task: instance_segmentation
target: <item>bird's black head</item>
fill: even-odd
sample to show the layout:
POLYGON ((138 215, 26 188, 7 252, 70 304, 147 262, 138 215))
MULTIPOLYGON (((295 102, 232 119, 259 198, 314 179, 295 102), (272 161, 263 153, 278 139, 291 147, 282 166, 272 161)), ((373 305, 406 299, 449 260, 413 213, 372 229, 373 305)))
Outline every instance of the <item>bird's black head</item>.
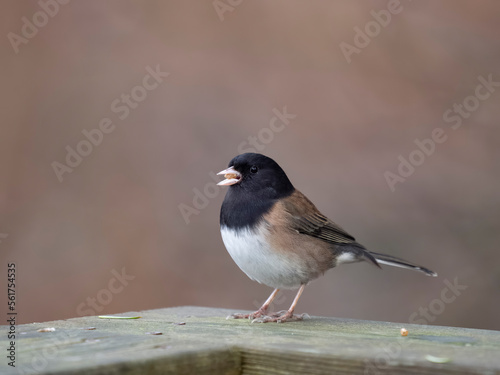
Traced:
POLYGON ((294 192, 294 188, 285 173, 275 161, 263 155, 254 153, 246 153, 237 156, 231 160, 227 169, 218 173, 224 175, 226 179, 220 182, 219 185, 229 185, 221 210, 220 220, 221 227, 238 228, 250 228, 259 223, 265 213, 271 209, 278 199, 286 197, 294 192))
POLYGON ((237 190, 246 195, 251 196, 255 199, 278 199, 289 195, 295 190, 282 168, 272 159, 261 154, 253 153, 245 153, 234 157, 229 163, 229 168, 218 173, 223 175, 227 178, 218 185, 230 185, 230 191, 237 190))

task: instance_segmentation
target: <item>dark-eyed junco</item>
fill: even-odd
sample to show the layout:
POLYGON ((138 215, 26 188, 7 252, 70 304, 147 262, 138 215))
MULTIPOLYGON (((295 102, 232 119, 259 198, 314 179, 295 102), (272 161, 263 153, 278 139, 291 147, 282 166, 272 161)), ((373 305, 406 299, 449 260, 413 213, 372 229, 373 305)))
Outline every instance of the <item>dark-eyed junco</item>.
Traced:
POLYGON ((219 185, 230 185, 221 208, 220 221, 222 239, 230 255, 243 272, 252 279, 275 289, 259 310, 250 314, 232 314, 231 318, 249 318, 257 322, 282 322, 302 319, 304 315, 294 315, 293 312, 305 286, 331 268, 344 263, 366 261, 380 268, 380 264, 420 271, 430 276, 438 276, 435 272, 399 258, 384 254, 369 251, 343 229, 321 213, 309 199, 294 187, 281 167, 272 159, 263 155, 254 153, 246 153, 237 156, 230 161, 228 168, 218 173, 226 177, 219 185), (281 288, 299 288, 296 297, 288 310, 272 315, 266 315, 270 305, 281 288))

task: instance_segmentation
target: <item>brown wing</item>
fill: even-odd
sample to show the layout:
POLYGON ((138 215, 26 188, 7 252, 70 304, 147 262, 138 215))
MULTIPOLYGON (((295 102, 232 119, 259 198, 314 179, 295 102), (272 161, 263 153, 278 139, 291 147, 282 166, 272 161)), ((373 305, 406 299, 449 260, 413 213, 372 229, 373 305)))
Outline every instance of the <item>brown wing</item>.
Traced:
POLYGON ((355 243, 355 238, 349 234, 342 228, 329 219, 320 212, 309 199, 297 190, 291 195, 283 200, 284 207, 290 215, 291 226, 300 233, 315 237, 334 244, 344 244, 355 243))

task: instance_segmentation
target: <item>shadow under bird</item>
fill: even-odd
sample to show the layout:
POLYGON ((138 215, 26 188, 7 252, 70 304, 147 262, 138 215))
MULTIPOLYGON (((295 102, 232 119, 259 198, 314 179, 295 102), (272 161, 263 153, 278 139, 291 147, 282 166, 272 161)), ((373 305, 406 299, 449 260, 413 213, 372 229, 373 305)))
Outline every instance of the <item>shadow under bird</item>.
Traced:
POLYGON ((294 309, 306 285, 330 269, 341 264, 366 261, 380 268, 380 264, 420 271, 429 276, 438 276, 434 271, 393 256, 369 251, 342 228, 322 214, 308 198, 294 187, 281 167, 272 159, 263 155, 254 153, 246 153, 237 156, 230 161, 228 168, 218 173, 226 178, 217 185, 229 186, 221 208, 220 219, 221 234, 225 246, 234 261, 250 279, 274 288, 273 292, 260 309, 250 314, 232 314, 228 318, 248 318, 255 322, 283 322, 303 319, 304 315, 294 315, 294 309), (272 315, 267 315, 268 308, 281 288, 292 289, 299 288, 290 308, 272 315))

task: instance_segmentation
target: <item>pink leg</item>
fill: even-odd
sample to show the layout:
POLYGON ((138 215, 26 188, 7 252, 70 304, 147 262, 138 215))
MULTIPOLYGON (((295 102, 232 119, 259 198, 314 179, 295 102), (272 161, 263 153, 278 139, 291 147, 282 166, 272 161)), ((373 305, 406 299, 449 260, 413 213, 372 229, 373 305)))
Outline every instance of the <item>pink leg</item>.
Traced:
POLYGON ((275 289, 271 294, 269 297, 261 307, 256 311, 252 313, 248 314, 236 313, 228 316, 226 319, 253 319, 261 317, 264 317, 270 305, 275 298, 279 290, 280 289, 275 289))
POLYGON ((287 321, 294 321, 303 320, 306 314, 296 315, 293 314, 294 310, 303 291, 305 287, 304 283, 299 289, 288 311, 278 313, 271 316, 263 316, 257 319, 255 319, 251 322, 265 323, 270 322, 274 322, 283 323, 287 321))

